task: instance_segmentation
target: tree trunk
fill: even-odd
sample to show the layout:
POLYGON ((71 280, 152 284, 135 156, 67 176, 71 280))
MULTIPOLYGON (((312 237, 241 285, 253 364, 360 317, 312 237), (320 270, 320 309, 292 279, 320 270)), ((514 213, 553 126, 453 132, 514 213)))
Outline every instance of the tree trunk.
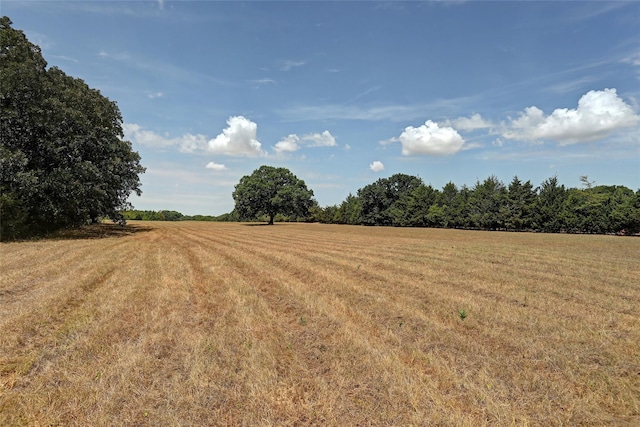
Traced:
POLYGON ((274 223, 274 218, 275 214, 269 214, 269 221, 268 225, 273 225, 274 223))

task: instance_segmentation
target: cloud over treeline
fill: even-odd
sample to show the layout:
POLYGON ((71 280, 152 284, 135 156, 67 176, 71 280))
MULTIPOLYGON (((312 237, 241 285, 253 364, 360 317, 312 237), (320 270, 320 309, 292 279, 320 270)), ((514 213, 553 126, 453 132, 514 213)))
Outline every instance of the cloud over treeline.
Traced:
POLYGON ((191 153, 205 148, 207 144, 207 136, 200 134, 195 134, 188 133, 179 137, 171 138, 165 134, 164 136, 150 130, 145 129, 140 125, 133 123, 123 123, 123 130, 125 139, 130 140, 139 144, 151 147, 161 148, 168 147, 178 147, 179 151, 187 153, 191 153))
MULTIPOLYGON (((481 144, 468 142, 460 133, 479 132, 491 135, 498 135, 506 140, 554 142, 562 146, 566 145, 603 140, 618 131, 639 125, 640 117, 629 104, 617 95, 617 89, 592 90, 580 97, 577 108, 557 108, 548 115, 536 106, 527 107, 515 118, 511 118, 496 124, 476 113, 468 117, 460 117, 439 122, 428 120, 419 127, 407 126, 400 135, 380 142, 385 145, 400 141, 402 154, 407 156, 422 155, 440 156, 454 154, 461 150, 479 147, 481 144)), ((501 147, 504 141, 500 139, 501 147)))
POLYGON ((327 129, 321 133, 313 133, 300 136, 296 134, 291 134, 276 143, 274 149, 277 153, 294 152, 305 146, 312 147, 327 147, 336 146, 336 139, 327 129))
POLYGON ((618 130, 636 125, 640 120, 640 116, 617 95, 616 89, 605 89, 601 91, 593 90, 588 92, 579 99, 577 108, 572 109, 562 108, 555 109, 551 114, 545 116, 542 110, 534 106, 526 108, 517 118, 509 120, 505 125, 503 136, 508 139, 527 140, 547 140, 556 141, 561 145, 565 145, 598 140, 606 137, 618 130))
POLYGON ((380 161, 373 161, 369 166, 370 170, 371 170, 374 172, 379 172, 383 170, 384 170, 384 164, 380 161))
POLYGON ((206 165, 207 170, 208 169, 211 169, 217 171, 223 171, 229 169, 223 164, 219 164, 212 161, 206 165))
POLYGON ((255 157, 263 154, 260 143, 257 138, 257 124, 242 116, 232 116, 227 121, 227 127, 212 140, 201 134, 194 135, 190 133, 174 138, 154 132, 134 123, 124 123, 123 128, 125 138, 142 145, 159 148, 166 147, 178 147, 179 151, 187 153, 204 152, 232 156, 242 156, 255 157))
MULTIPOLYGON (((444 156, 456 154, 460 151, 479 147, 478 138, 489 136, 498 137, 501 147, 506 141, 513 140, 529 142, 554 142, 561 146, 603 140, 621 130, 640 125, 640 115, 618 95, 616 89, 590 90, 580 97, 576 108, 557 108, 547 115, 537 106, 527 107, 514 118, 510 117, 496 124, 476 113, 470 116, 437 121, 429 120, 418 126, 406 126, 399 135, 380 142, 384 145, 399 143, 403 156, 444 156)), ((124 123, 123 130, 126 138, 143 145, 158 148, 177 147, 180 152, 189 153, 200 152, 220 155, 253 157, 268 156, 257 136, 257 124, 242 115, 228 117, 226 126, 216 137, 211 139, 204 135, 187 133, 177 138, 159 134, 134 123, 124 123)), ((305 147, 336 147, 336 139, 327 129, 320 133, 290 134, 278 141, 272 148, 277 155, 295 152, 305 147)), ((222 165, 212 163, 206 167, 220 171, 222 165)), ((384 166, 371 163, 371 171, 384 166)))
POLYGON ((227 121, 227 127, 217 136, 209 141, 208 146, 209 152, 234 156, 245 156, 254 157, 262 155, 261 144, 257 138, 257 124, 243 116, 231 116, 227 121))
POLYGON ((436 156, 453 154, 459 151, 464 146, 464 139, 456 130, 449 126, 440 127, 438 123, 428 120, 423 125, 416 127, 410 126, 406 127, 399 137, 395 137, 381 143, 388 144, 396 142, 400 142, 403 155, 436 155, 436 156))

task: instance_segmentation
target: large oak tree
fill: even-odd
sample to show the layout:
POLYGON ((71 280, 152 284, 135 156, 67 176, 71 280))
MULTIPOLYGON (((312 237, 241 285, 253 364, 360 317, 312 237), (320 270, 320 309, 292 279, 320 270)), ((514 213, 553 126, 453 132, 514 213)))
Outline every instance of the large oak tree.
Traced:
POLYGON ((303 180, 299 179, 286 168, 278 168, 270 166, 262 166, 249 175, 243 176, 235 188, 233 195, 235 203, 235 210, 242 219, 253 219, 259 216, 266 215, 269 219, 269 224, 273 224, 276 214, 301 217, 308 215, 310 209, 315 203, 312 190, 308 189, 303 180))
POLYGON ((0 22, 0 161, 1 175, 0 192, 1 236, 3 240, 87 223, 105 217, 118 221, 124 220, 119 211, 131 205, 126 201, 132 192, 141 194, 139 174, 144 172, 138 153, 133 151, 130 142, 123 140, 122 118, 117 105, 81 80, 67 75, 60 69, 53 67, 48 69, 39 47, 29 42, 23 32, 12 28, 9 17, 1 17, 0 22))

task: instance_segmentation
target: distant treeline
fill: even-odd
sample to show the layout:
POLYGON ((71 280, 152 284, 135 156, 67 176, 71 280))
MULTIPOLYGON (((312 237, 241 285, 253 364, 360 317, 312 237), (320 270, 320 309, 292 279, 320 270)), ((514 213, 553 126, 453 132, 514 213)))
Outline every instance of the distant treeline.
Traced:
POLYGON ((635 191, 623 186, 595 186, 586 176, 580 177, 585 188, 566 188, 554 177, 547 179, 535 188, 530 181, 522 182, 516 175, 507 186, 493 175, 471 187, 458 187, 450 181, 440 190, 424 184, 419 177, 402 174, 397 174, 387 178, 383 178, 358 190, 356 195, 349 195, 341 204, 318 209, 314 214, 316 220, 327 223, 390 226, 431 227, 498 230, 582 233, 610 233, 633 234, 640 232, 640 190, 635 191))
MULTIPOLYGON (((624 186, 597 186, 586 177, 580 177, 584 188, 568 188, 559 184, 556 177, 549 178, 536 187, 529 181, 523 182, 516 176, 507 186, 493 175, 471 187, 464 185, 460 187, 450 181, 441 190, 425 184, 420 177, 403 174, 396 174, 360 188, 355 195, 351 194, 340 204, 325 207, 313 206, 306 217, 289 217, 279 214, 275 218, 275 222, 319 222, 323 223, 380 226, 453 228, 465 229, 609 234, 640 234, 640 190, 634 191, 624 186)), ((144 211, 132 210, 123 212, 125 219, 138 220, 181 221, 185 220, 206 221, 240 221, 236 211, 218 216, 187 216, 175 211, 144 211)), ((265 217, 255 219, 266 221, 265 217)))
POLYGON ((232 213, 228 213, 217 216, 201 215, 188 216, 176 211, 163 210, 159 211, 147 210, 128 210, 122 212, 122 214, 126 220, 162 221, 235 221, 232 213))

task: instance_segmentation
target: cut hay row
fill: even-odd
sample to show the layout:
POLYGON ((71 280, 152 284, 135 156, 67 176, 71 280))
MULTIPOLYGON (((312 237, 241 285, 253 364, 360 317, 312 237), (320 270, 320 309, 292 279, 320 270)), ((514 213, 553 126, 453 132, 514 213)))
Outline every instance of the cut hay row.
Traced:
POLYGON ((553 235, 422 229, 371 228, 312 224, 257 225, 185 222, 181 223, 136 223, 127 234, 102 224, 98 229, 104 238, 71 238, 0 245, 0 425, 637 425, 640 421, 640 316, 640 239, 609 236, 553 235))

